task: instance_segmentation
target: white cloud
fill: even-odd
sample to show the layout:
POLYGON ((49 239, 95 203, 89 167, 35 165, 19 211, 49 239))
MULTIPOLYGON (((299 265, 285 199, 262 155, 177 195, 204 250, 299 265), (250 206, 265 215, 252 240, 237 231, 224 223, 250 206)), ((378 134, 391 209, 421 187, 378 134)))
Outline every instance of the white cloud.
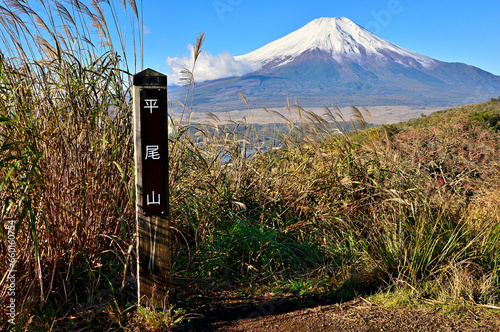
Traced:
MULTIPOLYGON (((229 77, 240 76, 253 72, 260 69, 261 65, 252 62, 237 60, 228 52, 213 56, 209 52, 202 51, 197 60, 194 71, 195 82, 200 82, 208 80, 212 80, 229 77)), ((175 57, 174 58, 168 57, 167 62, 169 69, 173 72, 169 76, 169 81, 174 84, 178 84, 181 77, 180 71, 185 68, 191 70, 193 65, 193 47, 189 46, 188 48, 191 54, 189 58, 185 56, 181 58, 175 57)))

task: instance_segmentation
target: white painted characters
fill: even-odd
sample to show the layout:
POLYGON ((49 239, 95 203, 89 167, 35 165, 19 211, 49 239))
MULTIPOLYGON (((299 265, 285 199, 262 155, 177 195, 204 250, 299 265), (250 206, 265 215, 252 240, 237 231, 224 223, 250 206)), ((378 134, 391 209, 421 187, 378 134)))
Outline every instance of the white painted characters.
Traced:
POLYGON ((147 205, 160 205, 160 194, 157 194, 157 197, 155 197, 155 193, 153 190, 151 197, 152 197, 151 199, 149 194, 147 194, 147 205))
POLYGON ((145 160, 149 159, 158 160, 160 159, 159 146, 157 145, 147 145, 146 147, 146 151, 145 160))
POLYGON ((157 103, 158 100, 156 99, 145 99, 146 104, 147 105, 143 107, 146 109, 149 109, 150 113, 151 114, 153 110, 154 109, 158 108, 157 103))

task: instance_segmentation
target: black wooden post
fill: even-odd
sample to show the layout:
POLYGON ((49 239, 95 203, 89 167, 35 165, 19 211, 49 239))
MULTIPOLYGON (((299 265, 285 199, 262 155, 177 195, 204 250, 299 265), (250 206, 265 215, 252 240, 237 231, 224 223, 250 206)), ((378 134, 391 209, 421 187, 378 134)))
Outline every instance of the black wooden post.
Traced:
POLYGON ((138 294, 139 303, 147 305, 164 305, 170 289, 170 271, 171 267, 170 254, 170 237, 168 187, 168 133, 167 100, 167 76, 150 69, 147 69, 133 76, 134 133, 136 190, 136 211, 138 294))

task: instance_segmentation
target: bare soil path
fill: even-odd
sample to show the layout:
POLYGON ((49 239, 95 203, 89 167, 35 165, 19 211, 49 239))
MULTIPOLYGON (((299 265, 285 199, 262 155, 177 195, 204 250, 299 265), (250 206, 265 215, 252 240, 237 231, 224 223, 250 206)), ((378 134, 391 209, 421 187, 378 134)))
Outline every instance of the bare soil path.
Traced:
POLYGON ((269 298, 265 296, 257 298, 241 298, 230 292, 222 292, 208 296, 200 296, 190 299, 190 320, 176 330, 183 331, 258 331, 291 331, 295 332, 310 331, 431 331, 500 331, 500 311, 471 307, 467 307, 452 313, 445 313, 440 309, 436 307, 432 309, 423 308, 419 309, 396 309, 388 308, 381 304, 371 303, 368 299, 360 298, 354 299, 347 302, 335 302, 319 296, 313 297, 295 297, 269 298))

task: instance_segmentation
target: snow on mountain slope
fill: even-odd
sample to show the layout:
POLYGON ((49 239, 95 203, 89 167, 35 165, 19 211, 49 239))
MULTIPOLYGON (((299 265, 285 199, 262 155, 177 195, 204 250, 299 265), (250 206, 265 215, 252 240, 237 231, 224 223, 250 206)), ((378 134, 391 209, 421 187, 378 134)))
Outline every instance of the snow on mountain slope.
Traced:
POLYGON ((389 42, 377 36, 348 19, 344 17, 340 18, 317 18, 299 29, 250 53, 235 57, 236 60, 244 60, 259 63, 270 68, 282 66, 292 61, 306 51, 319 50, 330 54, 334 60, 341 64, 346 60, 359 62, 363 60, 372 59, 383 61, 390 58, 401 64, 414 67, 420 65, 427 69, 434 64, 434 60, 389 42))

